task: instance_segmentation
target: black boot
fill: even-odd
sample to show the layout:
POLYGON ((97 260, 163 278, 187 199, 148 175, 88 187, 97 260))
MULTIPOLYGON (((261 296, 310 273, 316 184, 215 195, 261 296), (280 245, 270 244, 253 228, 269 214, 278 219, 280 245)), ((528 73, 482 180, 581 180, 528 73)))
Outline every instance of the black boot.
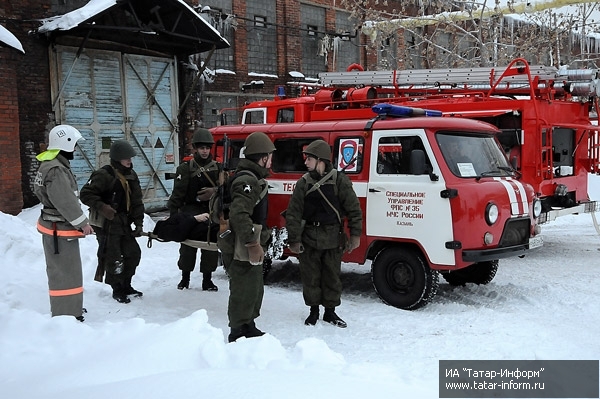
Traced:
POLYGON ((188 271, 182 271, 182 278, 177 287, 179 290, 188 289, 189 289, 190 275, 191 273, 188 271))
POLYGON ((117 302, 122 303, 130 303, 131 301, 126 295, 122 284, 118 283, 119 284, 112 284, 113 292, 112 296, 117 302))
POLYGON ((325 308, 325 310, 323 318, 324 321, 341 328, 346 328, 347 326, 346 322, 341 319, 335 312, 335 308, 325 308))
POLYGON ((218 291, 218 287, 213 283, 211 278, 212 274, 213 273, 203 273, 203 275, 202 290, 207 291, 218 291))
POLYGON ((135 297, 139 297, 143 296, 143 292, 135 290, 131 285, 132 276, 125 280, 127 281, 125 282, 124 291, 125 295, 131 295, 135 297))
POLYGON ((83 321, 85 320, 83 314, 87 313, 87 309, 86 308, 82 308, 82 315, 74 318, 77 318, 75 319, 81 322, 85 322, 83 321))
POLYGON ((314 305, 310 307, 310 311, 309 315, 306 319, 305 321, 305 325, 308 325, 315 326, 319 317, 319 307, 318 305, 314 305))
POLYGON ((230 334, 228 336, 228 342, 230 343, 234 342, 238 339, 246 336, 248 325, 245 324, 239 327, 231 328, 230 334))
POLYGON ((257 328, 254 321, 250 322, 251 323, 246 324, 247 327, 245 335, 246 338, 251 338, 256 337, 263 336, 265 333, 257 328))

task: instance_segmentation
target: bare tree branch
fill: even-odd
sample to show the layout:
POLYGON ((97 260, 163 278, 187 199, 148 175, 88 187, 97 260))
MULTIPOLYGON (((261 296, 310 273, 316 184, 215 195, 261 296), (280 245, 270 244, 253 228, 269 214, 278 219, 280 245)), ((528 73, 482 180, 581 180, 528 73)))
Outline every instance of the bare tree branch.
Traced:
POLYGON ((360 24, 357 28, 369 38, 369 46, 373 49, 381 48, 384 41, 396 36, 395 64, 410 68, 419 68, 505 65, 516 57, 523 57, 534 63, 556 65, 587 62, 596 63, 600 58, 600 4, 591 0, 551 0, 530 4, 523 0, 450 0, 410 0, 406 1, 368 0, 342 0, 342 4, 360 24), (398 9, 392 8, 397 3, 398 9))

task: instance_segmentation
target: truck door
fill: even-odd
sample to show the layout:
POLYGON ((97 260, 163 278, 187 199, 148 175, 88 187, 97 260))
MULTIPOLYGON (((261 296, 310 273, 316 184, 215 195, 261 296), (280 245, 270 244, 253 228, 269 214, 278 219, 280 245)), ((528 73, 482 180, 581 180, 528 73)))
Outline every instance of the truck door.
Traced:
POLYGON ((405 241, 417 243, 433 264, 454 265, 454 251, 446 248, 445 243, 453 240, 451 211, 449 201, 439 196, 446 186, 423 130, 403 130, 401 131, 374 131, 370 157, 369 178, 367 194, 366 230, 368 236, 395 238, 405 241), (419 172, 412 162, 424 154, 425 170, 419 172), (438 177, 432 179, 431 173, 438 177))

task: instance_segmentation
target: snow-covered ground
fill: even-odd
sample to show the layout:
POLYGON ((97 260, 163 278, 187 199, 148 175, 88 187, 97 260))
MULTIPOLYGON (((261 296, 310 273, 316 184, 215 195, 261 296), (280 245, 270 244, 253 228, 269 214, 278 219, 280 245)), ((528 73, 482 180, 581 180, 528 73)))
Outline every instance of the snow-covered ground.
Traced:
MULTIPOLYGON (((487 286, 452 287, 442 282, 436 299, 423 309, 406 312, 381 303, 371 285, 368 265, 344 264, 344 293, 338 314, 349 323, 345 330, 320 322, 314 328, 302 325, 308 311, 302 299, 296 262, 276 262, 268 279, 261 316, 256 325, 270 334, 226 345, 228 285, 223 268, 217 270, 214 280, 221 290, 215 293, 200 290, 201 275, 197 270, 193 273, 190 290, 176 290, 180 275, 177 268, 178 244, 155 242, 151 249, 142 238, 143 258, 133 285, 144 293, 144 297, 122 305, 112 299, 109 287, 94 281, 96 242, 93 236, 81 241, 84 273, 86 320, 83 324, 70 317, 50 317, 44 257, 40 237, 34 228, 39 208, 31 208, 15 217, 0 213, 0 391, 3 398, 145 398, 341 398, 394 397, 409 398, 438 398, 438 360, 591 360, 600 359, 600 308, 597 291, 600 280, 600 236, 595 232, 590 215, 567 216, 543 227, 545 242, 543 249, 527 257, 502 260, 496 278, 487 286)), ((591 177, 590 196, 600 200, 600 177, 591 177)), ((154 222, 147 216, 144 227, 150 231, 154 222)))

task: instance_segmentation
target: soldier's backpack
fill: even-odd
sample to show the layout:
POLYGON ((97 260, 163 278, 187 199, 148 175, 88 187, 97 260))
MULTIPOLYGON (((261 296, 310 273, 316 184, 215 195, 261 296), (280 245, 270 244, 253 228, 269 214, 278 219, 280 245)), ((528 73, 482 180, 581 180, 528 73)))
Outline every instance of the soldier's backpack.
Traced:
MULTIPOLYGON (((254 173, 248 170, 242 170, 236 172, 234 175, 226 179, 217 189, 211 197, 209 201, 209 211, 211 223, 221 224, 229 219, 229 211, 231 203, 231 186, 234 180, 238 177, 245 174, 257 177, 254 173)), ((264 185, 266 186, 260 194, 258 202, 267 194, 268 189, 268 185, 264 185)), ((229 228, 222 225, 220 231, 221 234, 229 228)), ((264 179, 258 179, 259 182, 264 179)))

